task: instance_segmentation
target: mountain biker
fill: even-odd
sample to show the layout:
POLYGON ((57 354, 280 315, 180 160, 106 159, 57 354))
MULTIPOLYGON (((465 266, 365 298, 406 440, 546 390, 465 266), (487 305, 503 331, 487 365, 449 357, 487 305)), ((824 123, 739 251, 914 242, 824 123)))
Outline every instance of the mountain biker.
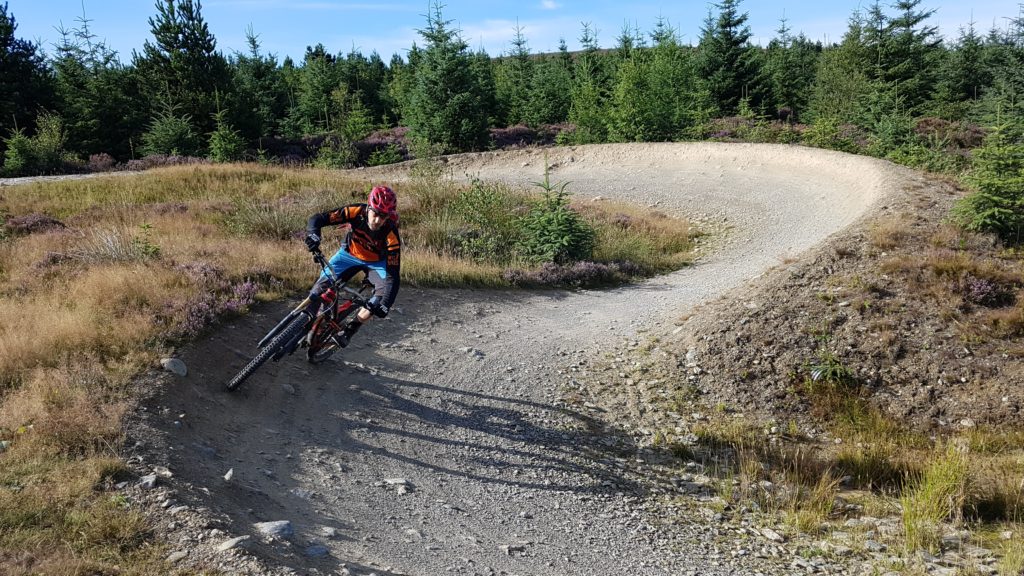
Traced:
MULTIPOLYGON (((364 272, 374 288, 374 294, 335 339, 340 347, 345 347, 356 332, 374 316, 385 318, 396 298, 400 285, 400 260, 401 242, 398 227, 397 198, 392 189, 383 185, 373 186, 366 203, 351 204, 337 209, 312 215, 307 224, 305 243, 310 252, 318 251, 321 241, 321 229, 328 225, 351 225, 339 251, 328 261, 332 272, 343 281, 347 281, 360 271, 364 272)), ((310 302, 306 311, 311 319, 319 312, 322 294, 331 286, 331 278, 324 272, 310 290, 310 302)), ((291 352, 305 336, 304 331, 289 344, 288 348, 291 352)))

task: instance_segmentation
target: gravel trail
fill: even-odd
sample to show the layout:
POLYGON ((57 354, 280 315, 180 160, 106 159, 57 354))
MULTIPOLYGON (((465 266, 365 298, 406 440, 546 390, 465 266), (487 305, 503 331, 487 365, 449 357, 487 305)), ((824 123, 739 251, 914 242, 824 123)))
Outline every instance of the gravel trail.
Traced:
MULTIPOLYGON (((616 430, 616 416, 561 403, 564 384, 613 346, 642 335, 670 333, 676 319, 811 248, 860 217, 902 186, 907 173, 883 161, 788 145, 702 144, 607 145, 460 155, 447 159, 452 175, 527 184, 541 179, 546 158, 553 182, 570 181, 569 190, 583 199, 598 197, 634 202, 729 229, 693 267, 633 286, 607 291, 508 293, 467 290, 402 290, 394 315, 363 330, 343 358, 312 367, 297 357, 264 367, 235 394, 223 392, 223 382, 246 361, 252 343, 288 309, 288 303, 263 307, 181 352, 190 374, 168 382, 148 405, 132 435, 142 439, 147 458, 172 470, 182 500, 213 510, 233 535, 256 534, 254 523, 289 519, 295 535, 249 548, 270 565, 288 566, 302 573, 608 575, 631 574, 790 574, 794 558, 776 558, 771 543, 754 537, 750 552, 735 554, 736 535, 722 528, 699 503, 714 496, 695 494, 697 506, 674 509, 668 494, 642 477, 646 454, 616 430)), ((401 173, 387 168, 359 171, 370 179, 397 180, 401 173)), ((212 551, 220 541, 189 542, 190 549, 212 551)))

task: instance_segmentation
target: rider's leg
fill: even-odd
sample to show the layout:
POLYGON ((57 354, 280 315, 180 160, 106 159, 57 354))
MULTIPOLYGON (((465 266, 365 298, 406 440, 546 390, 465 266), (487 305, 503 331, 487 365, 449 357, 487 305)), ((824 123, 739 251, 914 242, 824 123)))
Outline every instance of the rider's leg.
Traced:
MULTIPOLYGON (((359 262, 342 248, 330 259, 328 263, 334 275, 345 281, 351 278, 360 269, 353 264, 359 262)), ((331 278, 326 273, 322 273, 310 290, 308 302, 304 313, 308 316, 308 320, 314 319, 319 312, 322 302, 322 295, 332 284, 331 278)), ((306 326, 291 340, 284 346, 283 353, 291 355, 302 342, 308 338, 312 322, 307 322, 306 326)))
MULTIPOLYGON (((337 338, 339 345, 343 347, 347 346, 351 339, 359 329, 373 318, 372 311, 362 306, 356 313, 354 317, 347 325, 345 329, 337 338)), ((374 287, 374 296, 381 300, 387 295, 390 285, 386 278, 386 272, 384 275, 374 267, 368 267, 367 272, 367 279, 374 287)))

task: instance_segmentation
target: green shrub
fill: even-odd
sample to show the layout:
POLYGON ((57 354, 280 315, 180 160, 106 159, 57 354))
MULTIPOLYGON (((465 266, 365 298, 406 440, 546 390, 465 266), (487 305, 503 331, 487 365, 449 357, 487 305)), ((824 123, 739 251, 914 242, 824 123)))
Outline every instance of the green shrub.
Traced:
POLYGON ((29 174, 33 172, 37 164, 36 156, 31 139, 24 133, 23 129, 18 129, 5 141, 7 148, 5 153, 4 174, 10 176, 21 176, 29 174))
POLYGON ((967 161, 965 156, 947 152, 943 147, 928 146, 918 143, 909 143, 900 146, 888 152, 886 158, 895 162, 912 168, 925 170, 931 172, 955 174, 966 168, 967 161))
POLYGON ((1020 242, 1024 226, 1024 144, 1009 142, 1002 129, 997 129, 986 141, 984 146, 974 152, 974 167, 964 180, 976 191, 957 203, 953 213, 954 219, 964 228, 974 231, 998 233, 1005 241, 1020 242))
POLYGON ((352 143, 342 138, 334 136, 327 136, 320 148, 314 161, 314 165, 319 168, 330 169, 342 169, 352 167, 355 163, 359 154, 352 143))
POLYGON ((67 137, 60 117, 54 114, 41 113, 37 120, 37 130, 35 136, 29 137, 21 129, 17 130, 6 140, 7 148, 5 154, 4 173, 11 176, 22 176, 60 173, 67 171, 68 167, 76 162, 74 155, 64 149, 67 137))
POLYGON ((557 187, 551 184, 546 170, 544 180, 535 184, 543 189, 543 199, 534 205, 522 221, 523 237, 518 246, 523 256, 534 262, 549 262, 562 263, 590 259, 594 248, 596 236, 594 229, 577 213, 567 204, 568 194, 564 189, 569 183, 563 183, 557 187))
POLYGON ((478 261, 500 262, 504 263, 510 260, 522 234, 517 214, 519 207, 523 206, 525 200, 499 184, 487 184, 475 179, 470 187, 460 192, 455 198, 449 208, 456 218, 465 224, 464 230, 456 240, 457 252, 478 261))
POLYGON ((215 131, 210 134, 209 147, 209 159, 214 162, 234 162, 242 159, 245 149, 245 141, 241 134, 228 123, 225 117, 225 112, 222 110, 214 115, 216 126, 215 131))
POLYGON ((804 143, 809 146, 853 153, 859 152, 860 148, 857 143, 839 122, 836 118, 820 118, 804 132, 803 139, 804 143))
POLYGON ((367 162, 368 166, 377 166, 398 163, 405 160, 398 145, 392 143, 380 148, 375 149, 371 154, 367 162))
POLYGON ((160 113, 152 122, 149 128, 142 136, 142 143, 141 150, 144 155, 156 155, 161 154, 175 156, 193 156, 198 155, 200 148, 199 138, 196 133, 188 116, 178 116, 169 111, 160 113))

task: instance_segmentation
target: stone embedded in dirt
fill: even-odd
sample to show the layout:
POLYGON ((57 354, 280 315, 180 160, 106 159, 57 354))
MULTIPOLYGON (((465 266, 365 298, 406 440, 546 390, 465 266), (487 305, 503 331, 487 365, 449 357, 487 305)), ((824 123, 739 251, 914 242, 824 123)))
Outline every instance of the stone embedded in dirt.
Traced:
POLYGON ((286 520, 276 521, 262 522, 253 524, 257 531, 266 536, 287 538, 293 535, 294 531, 291 522, 286 520))
POLYGON ((173 474, 167 467, 161 466, 153 466, 153 473, 161 477, 168 478, 172 478, 173 474))
POLYGON ((294 488, 288 491, 297 497, 308 500, 313 496, 313 492, 309 490, 301 488, 294 488))
POLYGON ((189 552, 183 551, 176 551, 168 556, 166 560, 170 563, 175 563, 187 557, 189 552))
POLYGON ((233 468, 230 468, 225 474, 223 478, 227 483, 227 481, 231 481, 233 477, 233 468))
POLYGON ((868 539, 864 541, 864 549, 869 552, 877 553, 886 552, 887 546, 876 541, 868 539))
POLYGON ((285 383, 286 384, 282 384, 282 389, 287 393, 291 395, 295 395, 296 391, 294 387, 292 385, 285 383))
POLYGON ((781 543, 785 541, 784 537, 770 528, 762 528, 760 531, 763 536, 769 540, 775 542, 781 543))
POLYGON ((243 536, 235 537, 223 542, 217 546, 217 551, 226 551, 235 548, 239 546, 246 541, 250 539, 250 536, 245 535, 243 536))
POLYGON ((307 557, 316 558, 326 556, 330 553, 327 547, 319 544, 315 544, 310 546, 305 549, 305 554, 307 557))
POLYGON ((502 545, 500 548, 506 555, 511 556, 515 553, 525 553, 528 542, 522 542, 517 544, 512 544, 502 545))
POLYGON ((323 526, 320 531, 323 536, 327 538, 337 538, 338 532, 334 527, 323 526))
POLYGON ((180 377, 184 377, 187 376, 187 368, 184 362, 177 358, 163 358, 160 362, 162 368, 166 371, 171 372, 180 377))
POLYGON ((157 481, 157 474, 152 474, 144 476, 140 479, 139 486, 142 488, 148 490, 155 488, 157 481))

